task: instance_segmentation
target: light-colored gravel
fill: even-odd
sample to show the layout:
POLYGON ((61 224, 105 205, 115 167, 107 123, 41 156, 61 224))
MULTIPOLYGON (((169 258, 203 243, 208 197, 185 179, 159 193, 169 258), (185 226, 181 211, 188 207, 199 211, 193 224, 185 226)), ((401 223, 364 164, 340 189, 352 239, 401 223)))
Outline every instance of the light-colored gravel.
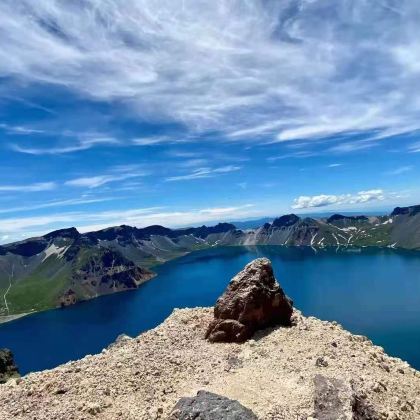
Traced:
POLYGON ((298 311, 294 312, 295 326, 288 328, 274 328, 257 333, 253 339, 243 344, 210 344, 202 338, 213 316, 210 307, 175 311, 164 323, 134 339, 123 338, 100 354, 62 365, 52 370, 31 374, 17 382, 13 380, 0 387, 0 419, 65 420, 75 419, 148 420, 166 417, 180 397, 195 395, 201 388, 239 401, 262 419, 306 419, 314 413, 314 377, 318 374, 343 380, 365 396, 382 419, 420 419, 420 373, 401 360, 387 356, 380 347, 375 346, 364 337, 352 335, 336 324, 303 317, 298 311))

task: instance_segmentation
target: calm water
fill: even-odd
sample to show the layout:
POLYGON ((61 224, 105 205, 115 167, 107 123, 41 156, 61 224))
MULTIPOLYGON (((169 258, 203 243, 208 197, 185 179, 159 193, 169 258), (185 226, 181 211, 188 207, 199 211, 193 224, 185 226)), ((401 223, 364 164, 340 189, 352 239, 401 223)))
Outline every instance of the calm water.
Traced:
POLYGON ((231 277, 257 256, 267 256, 272 260, 277 278, 296 306, 306 315, 314 315, 322 319, 336 320, 353 332, 366 335, 390 354, 403 358, 415 367, 420 368, 420 254, 416 253, 366 249, 359 253, 324 251, 316 253, 310 248, 263 247, 251 248, 229 247, 198 252, 166 264, 157 269, 158 276, 135 291, 103 297, 71 307, 37 314, 0 326, 0 347, 8 347, 13 351, 22 373, 53 367, 61 363, 99 352, 122 333, 134 336, 157 325, 167 317, 175 307, 210 306, 223 291, 231 277))

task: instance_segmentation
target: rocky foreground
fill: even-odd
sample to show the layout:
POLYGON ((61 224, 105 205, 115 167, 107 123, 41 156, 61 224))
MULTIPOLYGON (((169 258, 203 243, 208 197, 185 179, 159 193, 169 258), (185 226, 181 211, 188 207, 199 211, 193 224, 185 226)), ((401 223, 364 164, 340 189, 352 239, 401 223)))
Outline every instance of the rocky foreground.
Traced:
POLYGON ((249 328, 249 320, 262 320, 262 312, 256 309, 263 299, 272 299, 276 308, 282 292, 270 279, 259 292, 255 287, 255 279, 245 284, 234 280, 245 277, 238 275, 232 281, 224 297, 231 295, 233 290, 239 290, 245 300, 241 304, 227 305, 223 297, 217 303, 216 319, 213 308, 203 308, 176 310, 163 324, 135 338, 122 337, 102 353, 60 366, 52 370, 31 374, 17 380, 13 379, 0 387, 0 419, 69 420, 98 418, 111 420, 192 419, 312 419, 416 419, 420 419, 420 373, 401 360, 386 355, 381 347, 375 346, 365 337, 353 335, 337 324, 303 316, 299 311, 293 310, 289 326, 273 326, 256 332, 252 338, 242 343, 222 342, 243 336, 243 328, 249 328), (226 322, 220 320, 220 315, 226 320, 233 314, 236 318, 227 322, 235 328, 226 328, 226 322), (209 331, 219 340, 204 340, 209 331), (227 314, 223 311, 227 306, 234 311, 227 314), (222 341, 217 331, 225 332, 222 341), (229 336, 232 331, 241 334, 229 336))

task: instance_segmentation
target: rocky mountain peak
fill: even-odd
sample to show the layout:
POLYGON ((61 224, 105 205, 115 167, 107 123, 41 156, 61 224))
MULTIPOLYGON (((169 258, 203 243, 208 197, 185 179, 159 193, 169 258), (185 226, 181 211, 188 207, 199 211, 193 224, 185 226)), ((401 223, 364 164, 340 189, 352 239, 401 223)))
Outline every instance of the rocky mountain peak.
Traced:
POLYGON ((401 215, 406 215, 413 216, 419 213, 420 213, 420 205, 414 205, 416 206, 402 207, 396 207, 391 214, 391 217, 401 215))
POLYGON ((293 310, 291 301, 285 294, 275 279, 270 259, 265 258, 259 258, 250 263, 231 280, 226 290, 216 303, 214 310, 214 319, 209 326, 205 337, 212 342, 222 341, 227 342, 243 342, 252 336, 255 331, 272 325, 290 325, 290 321, 293 310))
POLYGON ((45 239, 50 240, 48 239, 62 238, 71 239, 75 239, 79 238, 80 234, 76 228, 74 227, 69 227, 71 228, 67 228, 53 231, 45 235, 44 236, 45 239))
POLYGON ((290 215, 285 215, 275 219, 272 224, 273 227, 286 227, 291 226, 297 223, 300 219, 297 215, 293 214, 288 214, 290 215))
POLYGON ((361 222, 368 221, 367 217, 362 215, 360 216, 348 216, 340 214, 334 214, 327 219, 327 223, 332 224, 336 222, 346 221, 355 222, 361 222))
POLYGON ((137 229, 136 236, 139 239, 143 239, 150 238, 151 235, 157 235, 166 236, 170 237, 173 236, 173 230, 160 225, 153 225, 143 228, 137 229))

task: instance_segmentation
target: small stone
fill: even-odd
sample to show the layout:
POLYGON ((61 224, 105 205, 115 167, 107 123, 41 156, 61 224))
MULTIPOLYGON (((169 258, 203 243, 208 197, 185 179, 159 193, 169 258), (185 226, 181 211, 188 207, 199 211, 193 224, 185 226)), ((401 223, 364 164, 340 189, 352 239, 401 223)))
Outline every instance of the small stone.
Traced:
POLYGON ((328 361, 323 357, 318 357, 316 360, 315 365, 318 367, 327 367, 328 365, 328 361))
POLYGON ((89 403, 86 408, 85 411, 92 415, 95 415, 101 412, 101 405, 98 403, 89 403))
POLYGON ((380 366, 381 368, 387 372, 390 372, 390 367, 386 364, 385 363, 381 363, 380 366))
POLYGON ((387 388, 382 382, 378 382, 373 385, 372 390, 377 393, 380 393, 387 390, 387 388))

